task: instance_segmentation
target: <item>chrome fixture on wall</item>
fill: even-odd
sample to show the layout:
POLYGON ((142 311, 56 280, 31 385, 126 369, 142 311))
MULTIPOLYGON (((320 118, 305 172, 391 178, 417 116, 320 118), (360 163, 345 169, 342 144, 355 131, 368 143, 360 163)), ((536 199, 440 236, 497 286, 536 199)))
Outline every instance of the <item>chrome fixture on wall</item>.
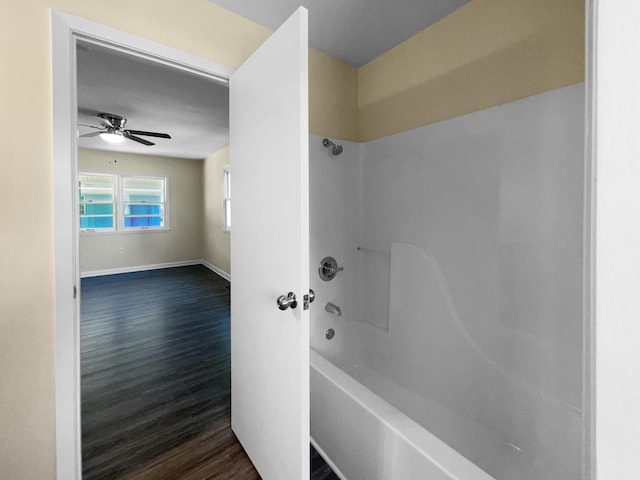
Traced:
POLYGON ((323 146, 328 147, 326 148, 331 148, 331 153, 335 156, 336 156, 340 155, 343 151, 343 147, 342 145, 338 145, 333 142, 327 138, 323 138, 323 146))
POLYGON ((332 256, 327 256, 321 260, 320 264, 318 268, 318 272, 321 279, 325 281, 330 281, 335 277, 337 273, 344 270, 344 267, 339 267, 336 260, 332 256))
POLYGON ((325 311, 334 315, 338 316, 338 317, 342 315, 342 312, 340 307, 336 305, 331 302, 327 302, 324 307, 325 311))

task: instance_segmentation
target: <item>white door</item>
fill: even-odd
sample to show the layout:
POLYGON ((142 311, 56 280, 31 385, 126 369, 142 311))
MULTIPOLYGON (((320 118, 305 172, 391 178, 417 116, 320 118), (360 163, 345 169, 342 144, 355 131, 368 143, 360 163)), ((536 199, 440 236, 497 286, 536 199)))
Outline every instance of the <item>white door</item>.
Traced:
POLYGON ((231 268, 232 272, 231 317, 232 379, 232 428, 264 480, 304 480, 309 478, 309 315, 304 305, 304 296, 309 293, 308 210, 308 54, 307 10, 301 6, 230 78, 230 141, 232 185, 231 216, 231 268), (277 304, 277 298, 290 292, 297 298, 297 307, 281 310, 277 304))

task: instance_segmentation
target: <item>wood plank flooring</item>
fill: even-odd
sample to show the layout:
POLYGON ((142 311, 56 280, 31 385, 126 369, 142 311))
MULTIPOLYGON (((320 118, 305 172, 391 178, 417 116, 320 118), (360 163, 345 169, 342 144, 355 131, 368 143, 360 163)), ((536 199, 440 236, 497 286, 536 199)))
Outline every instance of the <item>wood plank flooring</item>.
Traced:
MULTIPOLYGON (((81 333, 83 476, 85 480, 104 479, 149 480, 260 479, 258 475, 230 428, 230 339, 228 282, 202 266, 195 266, 82 279, 82 312, 81 333)), ((337 479, 322 459, 312 454, 312 473, 314 480, 337 479)))

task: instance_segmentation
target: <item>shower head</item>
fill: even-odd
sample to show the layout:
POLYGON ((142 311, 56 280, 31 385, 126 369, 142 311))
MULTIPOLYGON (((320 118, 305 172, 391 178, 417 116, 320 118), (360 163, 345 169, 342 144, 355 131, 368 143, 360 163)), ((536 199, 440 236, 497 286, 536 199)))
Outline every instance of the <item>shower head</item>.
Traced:
POLYGON ((326 148, 331 148, 331 153, 335 156, 340 155, 343 151, 343 147, 342 145, 338 145, 333 142, 327 138, 323 138, 323 146, 328 147, 326 148))

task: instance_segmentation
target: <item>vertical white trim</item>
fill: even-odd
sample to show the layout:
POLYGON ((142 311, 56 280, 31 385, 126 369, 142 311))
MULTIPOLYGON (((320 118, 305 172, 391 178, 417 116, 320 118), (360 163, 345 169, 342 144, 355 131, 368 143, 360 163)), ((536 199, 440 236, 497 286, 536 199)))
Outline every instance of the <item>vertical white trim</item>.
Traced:
POLYGON ((77 120, 75 64, 76 58, 76 41, 80 39, 186 71, 205 76, 226 86, 233 69, 164 45, 71 15, 53 10, 51 16, 52 46, 52 92, 54 223, 55 373, 56 427, 56 470, 58 480, 81 480, 80 383, 79 300, 73 297, 74 286, 79 286, 77 187, 77 145, 76 128, 77 120))
POLYGON ((229 216, 229 210, 228 205, 230 205, 231 199, 230 191, 231 183, 231 168, 229 164, 223 168, 223 210, 223 232, 230 233, 231 228, 229 216))
POLYGON ((74 203, 76 188, 74 182, 77 170, 77 154, 75 130, 76 112, 75 42, 71 30, 65 22, 54 12, 52 16, 52 29, 53 169, 54 192, 55 314, 56 453, 57 479, 81 479, 80 428, 79 303, 73 296, 74 287, 79 285, 78 238, 74 203))
POLYGON ((595 146, 595 139, 593 132, 596 120, 594 113, 594 97, 595 79, 594 74, 596 46, 594 40, 594 36, 597 19, 595 9, 596 0, 586 0, 585 37, 585 140, 583 241, 583 371, 582 408, 583 413, 582 458, 582 478, 586 480, 595 479, 595 423, 594 418, 595 388, 595 372, 594 368, 595 348, 595 284, 594 280, 595 266, 595 160, 594 156, 595 146))
POLYGON ((596 478, 600 480, 640 478, 640 457, 638 453, 640 434, 640 260, 640 144, 638 140, 640 127, 640 62, 636 53, 640 50, 640 2, 627 0, 593 0, 591 24, 593 28, 590 57, 594 60, 589 76, 591 81, 591 138, 592 159, 595 178, 593 195, 595 203, 595 268, 594 274, 595 313, 594 336, 595 401, 592 409, 595 419, 595 458, 596 478))

